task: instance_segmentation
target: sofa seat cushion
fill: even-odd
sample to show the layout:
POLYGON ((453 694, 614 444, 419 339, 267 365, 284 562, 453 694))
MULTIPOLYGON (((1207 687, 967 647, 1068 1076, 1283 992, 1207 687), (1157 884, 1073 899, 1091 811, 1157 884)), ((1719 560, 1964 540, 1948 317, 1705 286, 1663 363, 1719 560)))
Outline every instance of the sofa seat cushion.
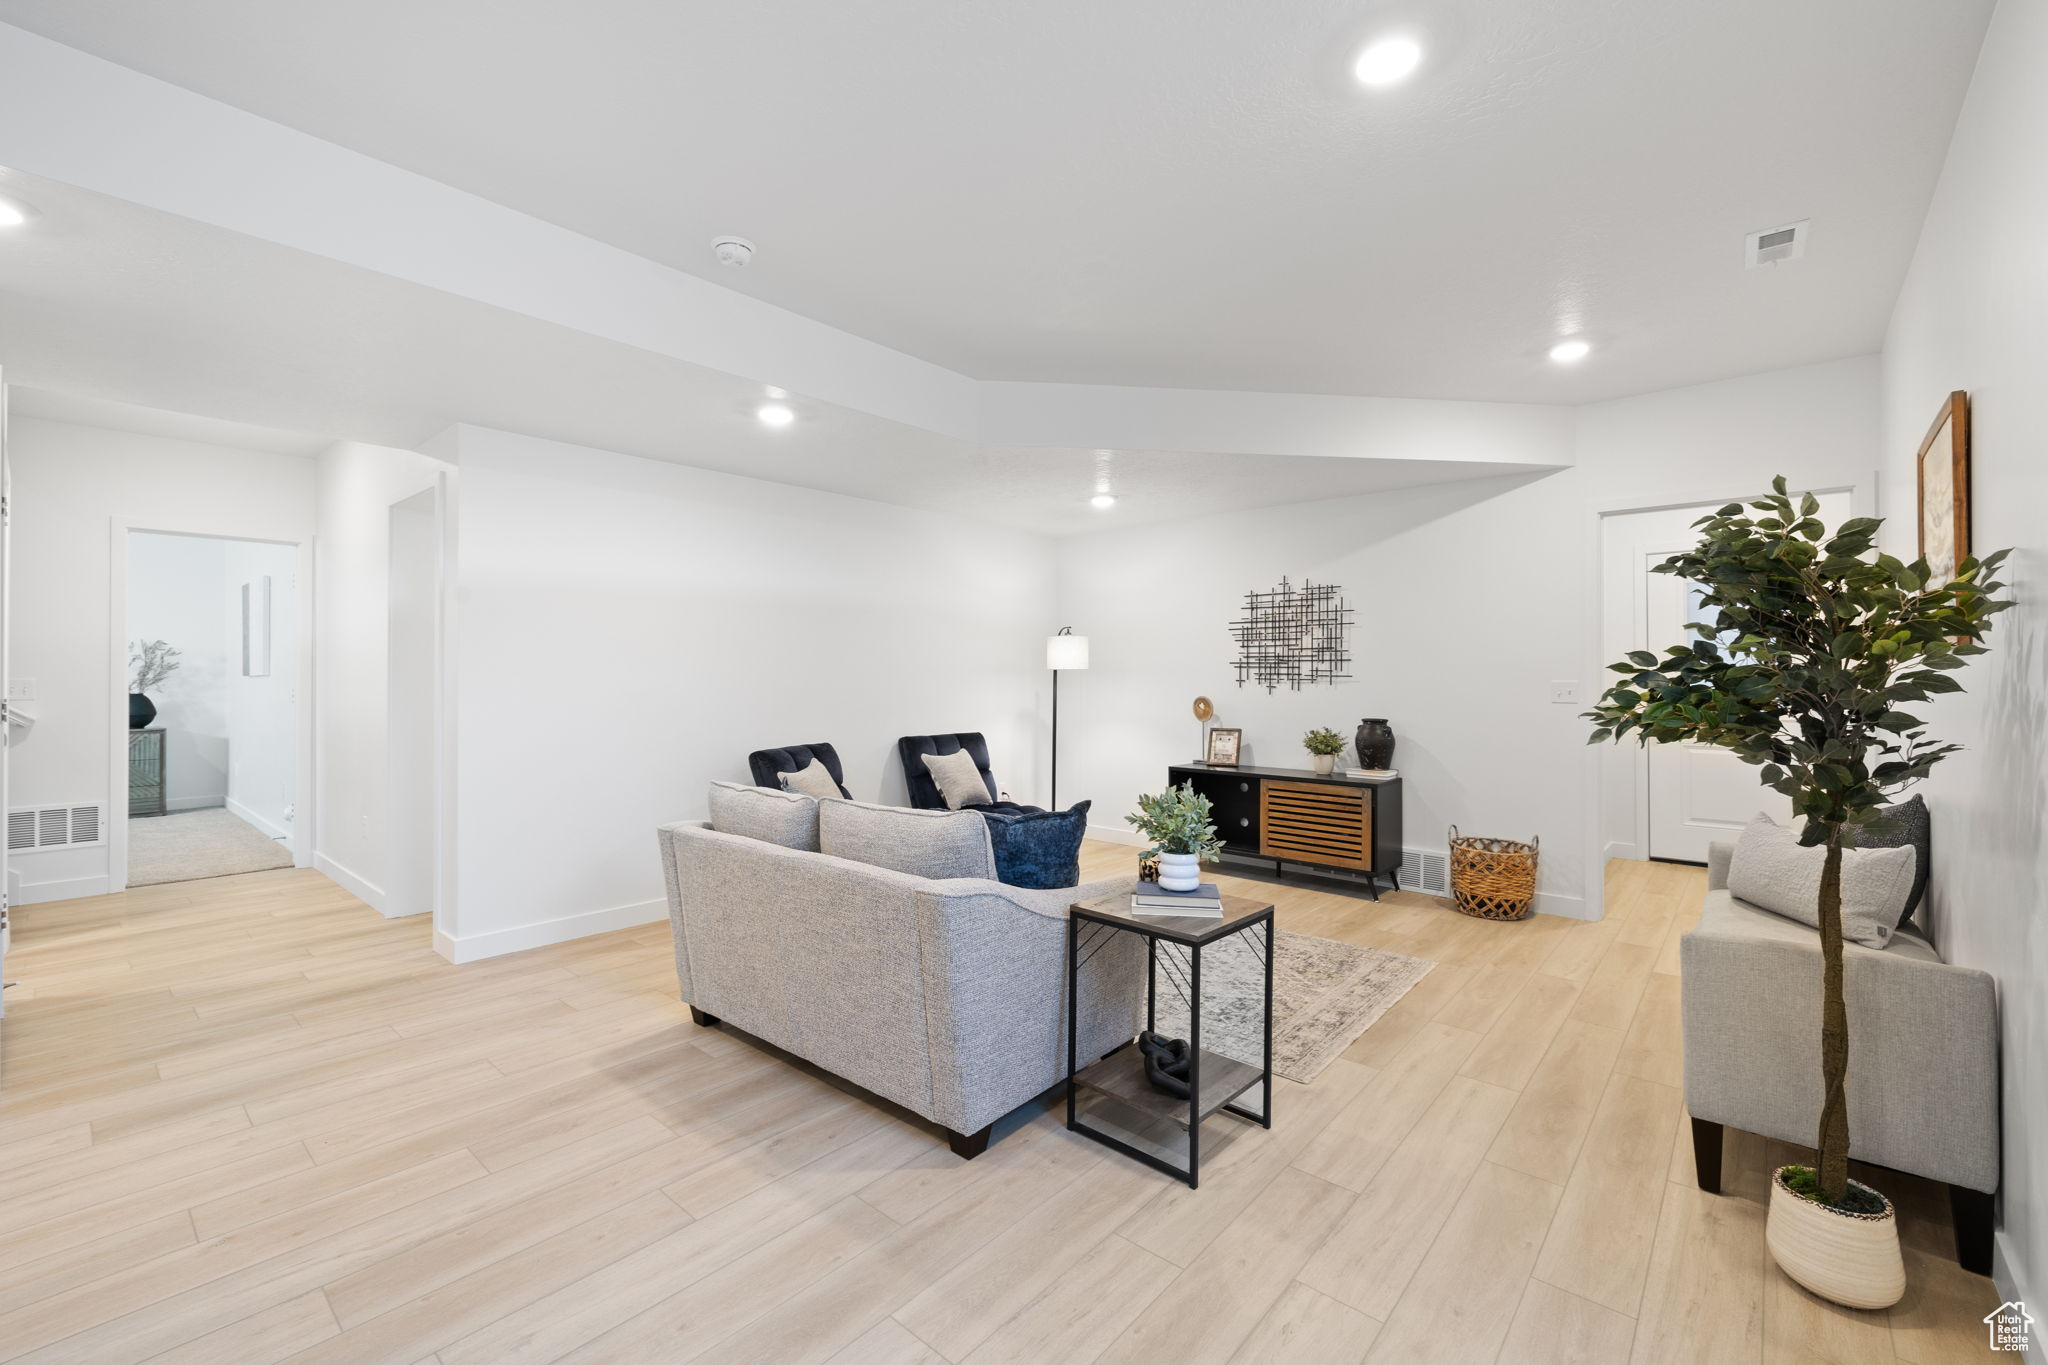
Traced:
MULTIPOLYGON (((1819 890, 1826 850, 1819 846, 1800 846, 1797 831, 1758 813, 1738 838, 1728 872, 1728 889, 1742 901, 1817 928, 1819 890)), ((1900 924, 1914 881, 1916 852, 1910 847, 1843 849, 1841 873, 1842 929, 1846 940, 1882 949, 1900 924)))
POLYGON ((1080 880, 1079 853, 1086 829, 1086 818, 1091 802, 1083 801, 1066 811, 1037 811, 1029 813, 1001 813, 985 809, 980 812, 987 825, 991 839, 996 878, 1005 884, 1030 889, 1051 889, 1077 886, 1080 880))
POLYGON ((819 802, 809 796, 716 780, 710 784, 708 803, 711 827, 718 832, 753 838, 798 851, 816 852, 820 850, 819 802))
POLYGON ((995 866, 988 826, 976 811, 929 811, 840 800, 818 803, 819 849, 826 854, 929 879, 975 878, 994 879, 995 866))
MULTIPOLYGON (((1724 889, 1707 892, 1698 927, 1710 934, 1772 942, 1817 944, 1817 929, 1754 905, 1724 889)), ((1845 942, 1845 953, 1874 952, 1890 957, 1935 963, 1943 961, 1928 939, 1909 928, 1892 934, 1882 950, 1845 942)))

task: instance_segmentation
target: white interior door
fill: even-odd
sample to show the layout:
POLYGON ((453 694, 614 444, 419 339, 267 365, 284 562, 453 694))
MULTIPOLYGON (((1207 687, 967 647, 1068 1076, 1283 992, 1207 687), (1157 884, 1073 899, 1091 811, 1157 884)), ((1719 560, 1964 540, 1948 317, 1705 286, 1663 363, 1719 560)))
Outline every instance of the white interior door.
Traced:
MULTIPOLYGON (((1791 817, 1790 800, 1762 785, 1758 769, 1718 746, 1690 743, 1655 743, 1648 745, 1648 857, 1704 864, 1710 842, 1729 840, 1760 811, 1785 824, 1791 817)), ((1698 587, 1671 575, 1651 572, 1651 567, 1685 547, 1680 544, 1641 553, 1642 642, 1639 647, 1658 653, 1675 644, 1690 643, 1698 635, 1686 629, 1688 622, 1705 619, 1698 587)), ((1819 494, 1821 518, 1831 527, 1852 516, 1848 493, 1819 494)))
MULTIPOLYGON (((8 646, 9 632, 11 473, 7 455, 7 394, 4 375, 0 375, 0 697, 11 691, 11 669, 8 646)), ((5 839, 0 839, 0 1017, 5 1013, 6 956, 11 932, 11 887, 5 839)), ((0 813, 9 809, 8 767, 14 729, 11 704, 0 701, 0 749, 0 813)))

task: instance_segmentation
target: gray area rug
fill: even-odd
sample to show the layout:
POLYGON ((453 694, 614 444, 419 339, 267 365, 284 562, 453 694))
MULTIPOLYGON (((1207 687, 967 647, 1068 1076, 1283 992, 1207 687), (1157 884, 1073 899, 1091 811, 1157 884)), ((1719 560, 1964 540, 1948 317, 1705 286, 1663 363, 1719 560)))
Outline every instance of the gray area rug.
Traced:
MULTIPOLYGON (((1273 983, 1273 1068, 1276 1075, 1305 1084, 1316 1076, 1432 969, 1434 963, 1376 949, 1279 929, 1273 983)), ((1263 934, 1254 929, 1202 950, 1203 1049, 1255 1065, 1261 1065, 1263 1036, 1259 1011, 1264 995, 1263 934)), ((1187 1037, 1186 949, 1161 941, 1157 1001, 1158 1031, 1172 1037, 1187 1037)))
POLYGON ((129 819, 128 885, 140 886, 201 879, 292 866, 292 854, 285 844, 278 842, 222 807, 129 819))

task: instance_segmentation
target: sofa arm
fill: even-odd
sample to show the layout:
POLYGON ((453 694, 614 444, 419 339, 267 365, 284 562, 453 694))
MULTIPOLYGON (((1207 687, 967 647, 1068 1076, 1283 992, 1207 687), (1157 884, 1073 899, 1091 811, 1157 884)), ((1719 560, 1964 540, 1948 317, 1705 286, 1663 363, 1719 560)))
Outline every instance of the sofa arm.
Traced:
MULTIPOLYGON (((1845 988, 1850 1036, 1848 1088, 1851 1154, 1860 1160, 1987 1192, 1999 1181, 1998 1054, 1995 986, 1988 974, 1918 955, 1908 945, 1883 951, 1845 945, 1845 988)), ((1818 934, 1714 891, 1698 927, 1681 940, 1685 1099, 1692 1116, 1810 1147, 1815 1140, 1821 1105, 1820 1044, 1822 962, 1818 934)))
POLYGON ((1734 847, 1732 843, 1717 841, 1709 844, 1707 866, 1707 884, 1709 891, 1727 890, 1729 873, 1734 847))
MULTIPOLYGON (((1136 879, 1128 876, 1062 889, 1033 891, 982 881, 934 881, 919 899, 919 933, 935 1118, 956 1131, 973 1132, 1053 1086, 1065 1076, 1067 908, 1075 902, 1129 891, 1136 879)), ((1091 1058, 1129 1041, 1143 1020, 1145 951, 1137 935, 1120 934, 1087 958, 1079 978, 1077 1038, 1081 1057, 1091 1058)))

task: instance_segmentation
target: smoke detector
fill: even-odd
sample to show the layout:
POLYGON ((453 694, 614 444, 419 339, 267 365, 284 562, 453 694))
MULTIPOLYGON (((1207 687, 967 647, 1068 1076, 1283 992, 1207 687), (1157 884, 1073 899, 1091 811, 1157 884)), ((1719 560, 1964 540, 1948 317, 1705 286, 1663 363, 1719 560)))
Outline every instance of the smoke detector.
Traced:
POLYGON ((713 240, 712 249, 717 260, 722 264, 735 267, 745 267, 755 254, 755 245, 748 239, 736 236, 723 236, 713 240))
POLYGON ((1809 220, 1802 220, 1795 223, 1749 234, 1745 240, 1745 261, 1749 268, 1778 264, 1798 259, 1803 256, 1809 231, 1809 220))

